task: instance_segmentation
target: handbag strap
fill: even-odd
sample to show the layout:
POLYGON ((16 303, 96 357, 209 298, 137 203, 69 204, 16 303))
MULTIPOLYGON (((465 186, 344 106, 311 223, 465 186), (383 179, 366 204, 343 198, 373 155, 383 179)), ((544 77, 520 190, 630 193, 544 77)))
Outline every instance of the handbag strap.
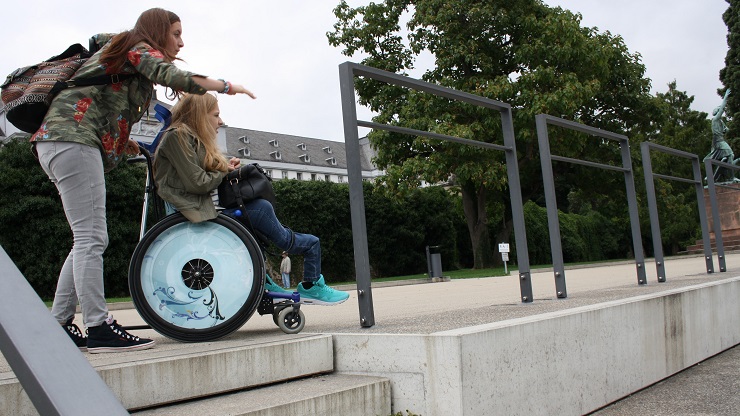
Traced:
MULTIPOLYGON (((246 207, 242 196, 239 184, 239 178, 229 179, 228 181, 234 192, 235 197, 238 208, 241 210, 242 214, 239 218, 243 225, 245 225, 250 233, 254 236, 258 243, 262 248, 264 252, 273 256, 277 256, 277 254, 268 250, 269 240, 263 235, 255 229, 251 222, 247 213, 246 207)), ((290 228, 283 226, 283 227, 289 230, 291 235, 291 241, 289 247, 284 250, 289 252, 293 247, 295 243, 295 233, 290 228)), ((240 172, 239 176, 241 176, 241 171, 242 167, 239 167, 240 172)))

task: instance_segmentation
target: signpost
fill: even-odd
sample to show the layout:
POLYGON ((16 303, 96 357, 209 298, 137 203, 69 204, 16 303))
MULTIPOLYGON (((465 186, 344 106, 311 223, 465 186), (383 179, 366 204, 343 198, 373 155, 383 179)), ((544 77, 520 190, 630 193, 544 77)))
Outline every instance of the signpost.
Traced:
POLYGON ((509 261, 509 254, 510 250, 509 245, 508 243, 499 243, 499 252, 501 253, 505 268, 505 273, 508 274, 507 262, 509 261))

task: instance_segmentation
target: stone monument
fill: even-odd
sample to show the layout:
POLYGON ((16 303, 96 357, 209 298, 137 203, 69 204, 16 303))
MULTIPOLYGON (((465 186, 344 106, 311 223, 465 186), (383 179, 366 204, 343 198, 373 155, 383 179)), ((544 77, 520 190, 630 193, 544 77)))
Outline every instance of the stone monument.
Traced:
MULTIPOLYGON (((704 192, 704 203, 709 223, 710 238, 713 245, 715 241, 714 220, 720 220, 723 242, 726 249, 740 247, 740 181, 736 172, 731 169, 716 166, 714 173, 714 182, 723 186, 715 187, 719 214, 719 219, 713 218, 707 188, 704 192)), ((727 99, 731 89, 727 89, 720 105, 712 111, 712 146, 710 152, 703 160, 712 159, 735 165, 739 164, 740 158, 735 159, 733 151, 725 140, 725 135, 728 129, 722 118, 725 108, 727 99)), ((697 245, 686 248, 690 252, 701 252, 703 241, 697 241, 697 245)))

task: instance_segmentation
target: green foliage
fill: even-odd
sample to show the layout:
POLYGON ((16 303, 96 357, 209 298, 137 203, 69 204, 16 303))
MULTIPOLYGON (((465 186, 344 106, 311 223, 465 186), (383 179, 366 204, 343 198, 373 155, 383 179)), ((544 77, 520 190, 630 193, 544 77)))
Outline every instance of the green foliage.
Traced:
MULTIPOLYGON (((431 0, 388 0, 351 9, 344 0, 334 10, 338 22, 327 36, 331 45, 342 47, 345 55, 364 54, 363 64, 398 73, 407 73, 421 54, 432 54, 435 67, 426 70, 422 78, 427 81, 512 104, 523 199, 537 198, 542 192, 539 152, 533 118, 542 113, 579 121, 617 133, 638 133, 650 125, 651 106, 650 85, 638 54, 629 52, 621 37, 580 26, 580 16, 558 8, 550 8, 538 0, 511 1, 431 0), (401 15, 410 17, 405 28, 400 28, 401 15)), ((452 176, 460 187, 473 248, 475 267, 484 267, 492 261, 486 208, 488 199, 508 202, 508 187, 503 153, 447 142, 374 130, 369 137, 377 153, 376 164, 388 173, 384 183, 393 191, 402 193, 424 181, 431 183, 446 181, 452 176)), ((499 114, 494 112, 365 79, 357 79, 356 87, 360 102, 377 113, 375 121, 480 141, 502 144, 502 128, 499 114)), ((577 158, 620 155, 617 148, 602 141, 573 140, 570 132, 554 129, 549 135, 553 154, 577 158)), ((603 185, 609 176, 601 172, 585 174, 581 167, 559 163, 554 165, 556 177, 571 184, 563 190, 565 196, 574 187, 603 185)), ((512 212, 507 212, 500 228, 506 231, 512 212)), ((635 134, 637 142, 645 138, 635 134)))
MULTIPOLYGON (((372 184, 364 183, 365 210, 371 271, 373 277, 404 275, 426 272, 426 245, 440 245, 444 269, 456 268, 456 257, 457 235, 455 231, 455 220, 459 219, 452 196, 439 187, 418 189, 401 199, 394 198, 377 190, 372 184)), ((322 251, 322 272, 328 282, 342 282, 354 280, 355 272, 348 185, 319 181, 280 180, 273 183, 278 201, 276 213, 281 222, 296 232, 311 233, 320 238, 322 251)), ((302 259, 298 256, 293 257, 294 277, 302 277, 302 259)), ((280 259, 272 255, 268 260, 277 268, 280 259)))
MULTIPOLYGON (((595 261, 627 257, 627 248, 632 245, 621 245, 622 241, 631 241, 630 227, 622 227, 596 211, 588 211, 580 214, 558 212, 563 258, 566 263, 595 261)), ((530 201, 524 205, 524 213, 527 229, 527 241, 531 264, 551 264, 552 260, 546 209, 530 201)))
MULTIPOLYGON (((72 246, 72 235, 64 214, 57 190, 45 174, 32 154, 30 144, 25 140, 13 140, 0 149, 0 244, 39 295, 45 299, 52 299, 60 269, 72 246)), ((137 241, 144 183, 143 172, 138 168, 123 164, 106 177, 107 199, 107 221, 110 242, 105 255, 104 270, 106 294, 110 296, 128 296, 127 273, 129 260, 137 241)))

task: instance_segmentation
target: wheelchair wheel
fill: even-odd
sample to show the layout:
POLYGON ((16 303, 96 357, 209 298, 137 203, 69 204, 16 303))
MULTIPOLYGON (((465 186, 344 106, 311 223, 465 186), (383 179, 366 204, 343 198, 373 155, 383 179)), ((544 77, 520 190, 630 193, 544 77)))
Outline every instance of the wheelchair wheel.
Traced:
POLYGON ((165 218, 150 229, 136 247, 129 267, 129 286, 135 307, 146 323, 162 335, 179 341, 190 342, 210 341, 227 335, 243 326, 257 309, 263 292, 265 271, 264 261, 258 244, 249 232, 235 220, 222 214, 210 221, 195 224, 190 222, 178 212, 165 218))

